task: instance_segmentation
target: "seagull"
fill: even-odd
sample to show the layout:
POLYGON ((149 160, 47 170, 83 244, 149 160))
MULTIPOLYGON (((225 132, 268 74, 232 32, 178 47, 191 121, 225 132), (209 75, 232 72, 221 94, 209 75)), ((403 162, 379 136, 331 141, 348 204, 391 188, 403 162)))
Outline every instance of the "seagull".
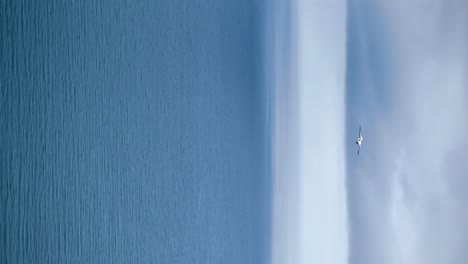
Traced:
POLYGON ((358 153, 357 151, 358 155, 359 155, 361 147, 361 144, 363 140, 363 138, 361 134, 361 127, 360 125, 359 131, 359 135, 356 141, 356 143, 358 146, 358 153))

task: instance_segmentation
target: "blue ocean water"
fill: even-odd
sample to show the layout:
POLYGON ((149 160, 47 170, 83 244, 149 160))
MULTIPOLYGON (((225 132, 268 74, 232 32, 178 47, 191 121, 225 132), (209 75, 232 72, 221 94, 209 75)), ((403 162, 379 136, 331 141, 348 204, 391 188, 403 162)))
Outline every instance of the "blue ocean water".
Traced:
POLYGON ((0 0, 0 142, 1 181, 0 190, 0 263, 267 263, 270 255, 270 92, 264 80, 263 23, 266 3, 260 0, 244 0, 70 1, 0 0))

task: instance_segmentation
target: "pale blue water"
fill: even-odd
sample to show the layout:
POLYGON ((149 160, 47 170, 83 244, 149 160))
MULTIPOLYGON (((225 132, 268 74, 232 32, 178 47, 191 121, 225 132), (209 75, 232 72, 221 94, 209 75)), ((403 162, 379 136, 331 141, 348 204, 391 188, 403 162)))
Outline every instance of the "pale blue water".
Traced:
POLYGON ((264 263, 269 261, 270 231, 270 149, 269 88, 265 86, 262 32, 265 2, 261 1, 188 1, 162 0, 154 1, 26 1, 0 0, 0 130, 1 136, 0 263, 264 263))

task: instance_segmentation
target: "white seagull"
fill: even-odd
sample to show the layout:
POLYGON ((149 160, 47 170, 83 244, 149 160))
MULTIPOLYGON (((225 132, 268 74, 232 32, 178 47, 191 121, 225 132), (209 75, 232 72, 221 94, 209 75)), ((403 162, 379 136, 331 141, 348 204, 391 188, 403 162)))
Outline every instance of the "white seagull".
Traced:
POLYGON ((356 143, 358 146, 358 155, 359 155, 361 147, 361 144, 363 140, 363 138, 361 134, 361 127, 360 125, 359 131, 359 135, 356 141, 356 143))

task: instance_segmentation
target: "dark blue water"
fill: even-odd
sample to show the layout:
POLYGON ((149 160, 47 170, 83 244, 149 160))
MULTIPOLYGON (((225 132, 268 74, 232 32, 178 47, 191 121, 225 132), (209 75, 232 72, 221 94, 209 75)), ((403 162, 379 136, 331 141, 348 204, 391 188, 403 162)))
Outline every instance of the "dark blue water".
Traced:
POLYGON ((265 15, 263 2, 238 0, 186 1, 164 0, 152 1, 27 1, 0 0, 0 134, 1 203, 0 212, 0 263, 262 263, 270 261, 270 147, 269 90, 264 81, 263 23, 265 15))

